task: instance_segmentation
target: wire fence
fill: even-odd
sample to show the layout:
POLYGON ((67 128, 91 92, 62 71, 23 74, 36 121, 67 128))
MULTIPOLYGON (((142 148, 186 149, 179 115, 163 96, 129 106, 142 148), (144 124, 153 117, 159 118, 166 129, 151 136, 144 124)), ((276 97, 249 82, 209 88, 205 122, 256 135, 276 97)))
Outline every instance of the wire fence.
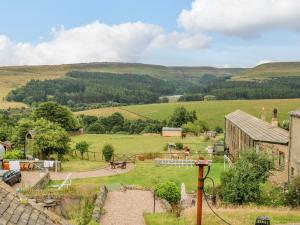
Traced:
MULTIPOLYGON (((211 153, 203 152, 193 152, 188 154, 183 151, 178 151, 174 152, 152 152, 140 153, 136 154, 130 153, 113 154, 111 161, 124 161, 134 163, 138 160, 139 161, 152 160, 157 158, 164 159, 175 159, 188 160, 207 159, 211 159, 215 161, 213 162, 223 162, 224 158, 224 152, 211 153)), ((77 150, 73 150, 70 154, 73 158, 84 159, 84 160, 95 161, 103 161, 105 160, 103 155, 102 152, 98 152, 88 151, 82 154, 77 150)))

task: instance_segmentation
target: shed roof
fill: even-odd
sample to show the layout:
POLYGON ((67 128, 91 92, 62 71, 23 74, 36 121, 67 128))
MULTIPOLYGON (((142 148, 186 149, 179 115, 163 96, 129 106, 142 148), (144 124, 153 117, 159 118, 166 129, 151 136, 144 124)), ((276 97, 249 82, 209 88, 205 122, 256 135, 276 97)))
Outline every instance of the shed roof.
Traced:
POLYGON ((248 135, 255 141, 284 144, 288 144, 289 140, 289 132, 281 128, 273 126, 271 124, 264 121, 246 113, 240 110, 231 113, 225 116, 226 119, 230 121, 238 127, 248 135))
POLYGON ((162 130, 165 131, 182 131, 182 128, 175 128, 167 127, 163 127, 162 130))
POLYGON ((44 225, 69 225, 68 222, 47 210, 33 203, 26 204, 27 199, 26 197, 16 193, 13 189, 3 182, 0 181, 0 224, 7 224, 14 225, 21 224, 44 225), (26 199, 25 201, 20 199, 26 199))

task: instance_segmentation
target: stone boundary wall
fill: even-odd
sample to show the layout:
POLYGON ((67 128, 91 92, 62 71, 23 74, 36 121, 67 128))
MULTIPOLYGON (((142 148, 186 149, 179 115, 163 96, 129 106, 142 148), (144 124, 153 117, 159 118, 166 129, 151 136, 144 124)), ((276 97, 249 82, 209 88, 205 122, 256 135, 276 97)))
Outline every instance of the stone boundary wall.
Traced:
POLYGON ((41 189, 43 188, 49 183, 50 179, 50 173, 48 172, 46 172, 36 183, 31 186, 32 189, 41 189))
POLYGON ((107 197, 108 191, 107 187, 104 185, 100 187, 100 192, 99 192, 95 201, 95 205, 92 216, 92 219, 99 223, 101 223, 100 222, 102 211, 103 208, 107 197))

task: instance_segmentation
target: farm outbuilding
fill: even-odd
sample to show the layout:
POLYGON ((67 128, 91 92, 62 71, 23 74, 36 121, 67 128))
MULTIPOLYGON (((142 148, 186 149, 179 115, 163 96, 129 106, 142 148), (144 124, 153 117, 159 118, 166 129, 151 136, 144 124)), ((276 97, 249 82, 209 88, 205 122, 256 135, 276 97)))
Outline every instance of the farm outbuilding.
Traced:
POLYGON ((272 156, 274 163, 277 172, 275 172, 276 176, 276 181, 281 182, 285 182, 288 180, 289 162, 289 132, 260 119, 259 119, 240 110, 238 110, 225 116, 225 149, 229 154, 234 159, 238 157, 240 152, 249 149, 255 149, 259 151, 265 152, 272 156))
POLYGON ((162 136, 165 137, 182 137, 182 128, 175 128, 167 127, 163 127, 162 130, 162 136))

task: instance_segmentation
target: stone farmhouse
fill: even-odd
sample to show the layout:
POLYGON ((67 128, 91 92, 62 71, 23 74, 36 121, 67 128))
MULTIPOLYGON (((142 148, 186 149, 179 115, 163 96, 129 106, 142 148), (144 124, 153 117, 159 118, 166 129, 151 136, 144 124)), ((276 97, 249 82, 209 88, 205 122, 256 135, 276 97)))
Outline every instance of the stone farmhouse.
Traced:
POLYGON ((225 116, 225 150, 234 160, 238 157, 240 152, 249 149, 254 149, 265 152, 272 156, 276 170, 271 178, 271 180, 277 183, 282 183, 286 182, 294 176, 300 174, 300 151, 296 149, 300 147, 300 140, 295 137, 299 135, 300 127, 300 111, 291 113, 291 125, 290 133, 287 131, 278 127, 277 124, 276 112, 272 120, 272 124, 248 114, 240 110, 238 110, 225 116))

